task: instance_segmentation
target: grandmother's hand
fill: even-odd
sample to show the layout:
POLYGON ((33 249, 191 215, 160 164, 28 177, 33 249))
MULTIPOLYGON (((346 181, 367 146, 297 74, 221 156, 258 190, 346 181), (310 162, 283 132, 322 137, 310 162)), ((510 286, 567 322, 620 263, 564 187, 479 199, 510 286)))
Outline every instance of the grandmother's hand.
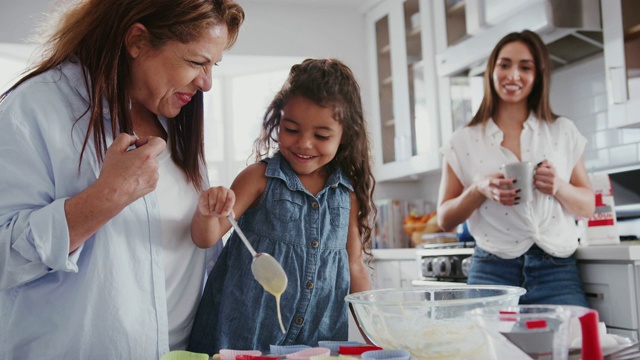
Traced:
POLYGON ((138 139, 134 136, 121 133, 115 139, 106 152, 102 168, 96 184, 103 186, 106 190, 106 200, 110 200, 125 206, 154 190, 157 186, 159 165, 157 157, 166 148, 166 142, 160 137, 150 137, 143 139, 138 139))
POLYGON ((518 204, 519 198, 518 193, 521 192, 517 189, 508 189, 509 186, 513 184, 514 180, 513 178, 506 179, 502 173, 494 173, 475 180, 475 185, 479 192, 487 198, 507 206, 518 204))

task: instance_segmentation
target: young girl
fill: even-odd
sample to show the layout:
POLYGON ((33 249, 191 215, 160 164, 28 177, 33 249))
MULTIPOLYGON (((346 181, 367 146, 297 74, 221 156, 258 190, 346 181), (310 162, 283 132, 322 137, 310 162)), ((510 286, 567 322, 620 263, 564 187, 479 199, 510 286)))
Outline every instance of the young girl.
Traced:
POLYGON ((241 227, 257 252, 270 254, 283 266, 288 278, 288 285, 280 300, 286 334, 281 332, 277 316, 275 297, 265 291, 251 273, 252 256, 235 233, 231 236, 209 276, 193 327, 188 350, 213 355, 221 349, 253 349, 269 351, 270 345, 301 344, 315 346, 322 340, 348 340, 348 308, 344 298, 348 293, 369 290, 371 286, 362 253, 369 254, 373 218, 376 212, 372 197, 375 184, 371 168, 369 140, 363 116, 359 87, 350 69, 339 61, 308 59, 293 67, 286 82, 267 109, 261 134, 255 143, 256 162, 240 173, 229 189, 218 187, 203 192, 193 220, 193 230, 207 232, 192 238, 207 238, 206 242, 195 242, 198 247, 211 247, 231 228, 224 216, 232 209, 241 227))
POLYGON ((528 291, 519 301, 526 304, 565 304, 587 306, 574 256, 578 243, 574 215, 588 217, 594 212, 595 204, 583 158, 586 140, 569 119, 555 115, 551 110, 549 102, 550 63, 546 47, 536 33, 526 31, 508 34, 496 45, 489 59, 485 75, 485 94, 479 110, 469 124, 452 135, 449 143, 442 148, 444 160, 438 207, 438 220, 442 229, 451 229, 468 218, 469 231, 477 242, 468 279, 468 284, 498 284, 524 287, 528 291), (515 183, 514 179, 506 177, 500 173, 501 164, 528 161, 537 164, 534 177, 535 192, 532 201, 522 203, 518 189, 508 190, 507 186, 515 183))

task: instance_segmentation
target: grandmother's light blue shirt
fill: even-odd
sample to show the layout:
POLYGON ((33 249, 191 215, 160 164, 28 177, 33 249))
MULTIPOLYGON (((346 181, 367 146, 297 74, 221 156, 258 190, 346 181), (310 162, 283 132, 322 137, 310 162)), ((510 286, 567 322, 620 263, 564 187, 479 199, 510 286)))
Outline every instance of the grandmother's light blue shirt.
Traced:
MULTIPOLYGON (((162 233, 157 198, 153 192, 129 205, 94 234, 79 248, 69 256, 69 235, 64 209, 64 200, 77 194, 97 180, 101 167, 95 156, 93 140, 91 136, 79 170, 78 164, 90 114, 86 111, 89 103, 80 64, 67 62, 60 66, 24 83, 0 103, 0 228, 0 359, 157 359, 169 350, 162 233)), ((105 111, 108 146, 111 142, 109 113, 105 111)), ((214 248, 208 254, 207 265, 212 267, 214 248)))

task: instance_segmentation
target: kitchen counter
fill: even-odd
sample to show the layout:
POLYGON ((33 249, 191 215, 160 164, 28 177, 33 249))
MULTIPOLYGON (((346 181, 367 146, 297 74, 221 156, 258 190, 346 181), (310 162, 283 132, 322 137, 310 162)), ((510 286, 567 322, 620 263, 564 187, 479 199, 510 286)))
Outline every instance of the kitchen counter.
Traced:
POLYGON ((372 253, 375 260, 416 260, 417 253, 416 252, 417 248, 395 248, 391 249, 373 249, 372 253))
MULTIPOLYGON (((640 261, 640 240, 633 240, 629 241, 623 241, 619 244, 603 245, 579 246, 576 252, 576 258, 579 260, 603 260, 626 261, 640 261)), ((415 260, 417 255, 415 248, 397 248, 395 249, 373 249, 372 252, 375 260, 415 260)))
POLYGON ((576 252, 576 259, 581 260, 603 260, 626 261, 640 261, 640 240, 634 240, 630 241, 623 241, 619 244, 605 245, 579 246, 576 252))

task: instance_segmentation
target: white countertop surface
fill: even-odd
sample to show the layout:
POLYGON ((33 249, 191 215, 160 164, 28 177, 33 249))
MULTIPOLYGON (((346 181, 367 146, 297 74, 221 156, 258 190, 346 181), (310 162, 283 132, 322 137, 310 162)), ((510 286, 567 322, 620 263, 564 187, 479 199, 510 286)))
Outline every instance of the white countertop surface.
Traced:
POLYGON ((640 260, 640 240, 633 240, 631 241, 621 241, 619 244, 605 245, 579 246, 576 252, 576 258, 579 260, 606 260, 629 261, 636 261, 640 260))
POLYGON ((392 249, 373 249, 372 252, 374 260, 412 260, 416 261, 417 257, 416 248, 396 248, 392 249))
MULTIPOLYGON (((576 258, 579 260, 598 260, 621 261, 640 261, 640 240, 633 240, 631 241, 621 241, 620 244, 581 246, 576 250, 576 258)), ((397 249, 372 249, 374 260, 416 260, 416 248, 399 248, 397 249)))

